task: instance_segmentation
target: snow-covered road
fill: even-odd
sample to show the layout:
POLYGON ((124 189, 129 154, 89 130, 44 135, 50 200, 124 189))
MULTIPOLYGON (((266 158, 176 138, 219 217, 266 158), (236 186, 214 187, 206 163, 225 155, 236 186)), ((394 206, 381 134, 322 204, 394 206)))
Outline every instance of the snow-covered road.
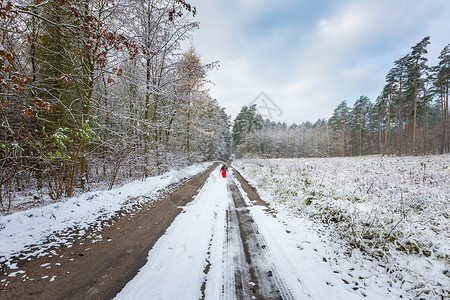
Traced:
POLYGON ((220 178, 218 168, 210 176, 193 201, 183 208, 182 212, 149 252, 147 264, 142 268, 133 280, 128 283, 115 299, 280 299, 362 299, 360 292, 354 291, 339 279, 328 264, 323 261, 322 251, 316 247, 318 238, 302 227, 292 228, 281 223, 263 206, 257 205, 249 197, 231 171, 227 179, 220 178))

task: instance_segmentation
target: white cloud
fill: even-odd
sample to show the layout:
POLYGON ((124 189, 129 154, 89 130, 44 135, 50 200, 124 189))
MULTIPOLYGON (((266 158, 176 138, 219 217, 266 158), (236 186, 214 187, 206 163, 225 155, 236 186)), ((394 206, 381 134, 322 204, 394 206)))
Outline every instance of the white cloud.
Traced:
POLYGON ((216 83, 211 88, 212 96, 227 108, 227 112, 235 116, 243 105, 250 103, 261 91, 265 91, 285 112, 280 120, 291 122, 315 121, 319 118, 329 118, 335 107, 343 100, 348 100, 350 105, 361 95, 367 94, 373 102, 381 90, 385 75, 395 60, 406 54, 414 44, 427 35, 431 36, 430 54, 437 56, 442 48, 449 42, 450 31, 450 2, 443 0, 419 0, 414 2, 403 0, 388 1, 350 0, 322 2, 314 5, 306 2, 291 1, 279 4, 276 0, 226 1, 194 0, 193 4, 197 6, 200 29, 194 36, 194 44, 205 62, 219 60, 223 63, 220 70, 211 72, 211 80, 216 83))

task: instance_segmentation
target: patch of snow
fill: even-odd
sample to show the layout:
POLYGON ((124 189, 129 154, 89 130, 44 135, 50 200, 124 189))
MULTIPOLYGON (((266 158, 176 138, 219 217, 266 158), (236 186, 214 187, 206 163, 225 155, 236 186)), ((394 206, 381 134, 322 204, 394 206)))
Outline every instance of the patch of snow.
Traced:
POLYGON ((26 272, 22 270, 18 270, 20 271, 13 272, 8 275, 8 277, 15 277, 19 274, 23 274, 26 272))

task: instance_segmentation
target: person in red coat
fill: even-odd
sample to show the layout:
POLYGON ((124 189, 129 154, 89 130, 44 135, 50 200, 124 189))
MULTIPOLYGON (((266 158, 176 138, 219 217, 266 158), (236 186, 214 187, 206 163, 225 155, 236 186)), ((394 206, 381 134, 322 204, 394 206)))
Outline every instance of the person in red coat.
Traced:
POLYGON ((226 174, 228 170, 225 164, 226 163, 223 163, 221 168, 220 171, 222 175, 223 178, 226 178, 226 174))

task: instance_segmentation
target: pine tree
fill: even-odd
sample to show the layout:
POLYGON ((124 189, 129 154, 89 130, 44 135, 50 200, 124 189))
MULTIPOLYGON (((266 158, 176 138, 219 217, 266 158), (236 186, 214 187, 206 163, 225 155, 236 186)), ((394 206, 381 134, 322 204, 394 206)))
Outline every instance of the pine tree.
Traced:
POLYGON ((427 54, 426 46, 430 43, 430 38, 431 37, 427 36, 419 43, 412 47, 412 51, 409 57, 411 66, 412 66, 412 71, 414 75, 414 107, 413 132, 413 136, 412 151, 415 156, 417 150, 416 143, 417 116, 418 102, 418 90, 420 87, 422 76, 426 69, 427 68, 426 64, 427 58, 423 55, 427 54))
POLYGON ((402 117, 403 119, 402 112, 402 106, 403 84, 405 79, 405 75, 407 70, 407 66, 408 56, 405 56, 400 59, 394 62, 395 66, 393 70, 392 74, 397 81, 398 85, 398 94, 396 98, 398 102, 398 116, 397 114, 398 122, 398 127, 397 131, 398 139, 397 144, 398 142, 398 156, 402 156, 402 142, 403 124, 402 117))
POLYGON ((390 151, 390 147, 388 147, 388 141, 390 140, 391 130, 391 115, 392 117, 391 110, 393 95, 395 94, 396 84, 396 78, 397 70, 394 68, 390 70, 386 76, 386 81, 387 83, 383 89, 382 95, 383 99, 387 99, 387 122, 384 142, 383 153, 384 154, 385 154, 387 150, 388 155, 390 151))
POLYGON ((225 124, 227 129, 224 138, 225 147, 223 148, 222 149, 221 158, 224 160, 228 160, 231 158, 233 142, 232 140, 231 129, 231 116, 230 116, 226 113, 225 108, 221 108, 221 117, 225 124))
POLYGON ((353 131, 353 135, 357 138, 355 139, 356 143, 354 149, 353 154, 358 155, 362 155, 366 150, 367 140, 366 136, 367 132, 367 122, 369 121, 369 117, 370 99, 366 96, 361 96, 355 103, 352 110, 351 115, 351 120, 353 131))
POLYGON ((332 145, 335 151, 342 157, 348 155, 348 150, 347 152, 349 138, 348 137, 350 117, 351 117, 349 108, 346 101, 344 100, 337 106, 333 112, 332 116, 329 120, 329 124, 332 131, 332 145))
POLYGON ((439 58, 439 62, 437 68, 437 76, 435 84, 438 89, 441 109, 441 138, 440 153, 448 152, 450 150, 449 125, 449 103, 448 99, 449 95, 450 69, 450 43, 441 52, 439 58))
POLYGON ((264 122, 262 116, 258 113, 256 108, 256 104, 249 107, 245 106, 242 107, 241 110, 236 117, 233 124, 232 134, 233 144, 233 148, 236 152, 239 146, 243 145, 247 136, 254 131, 262 129, 264 122))

